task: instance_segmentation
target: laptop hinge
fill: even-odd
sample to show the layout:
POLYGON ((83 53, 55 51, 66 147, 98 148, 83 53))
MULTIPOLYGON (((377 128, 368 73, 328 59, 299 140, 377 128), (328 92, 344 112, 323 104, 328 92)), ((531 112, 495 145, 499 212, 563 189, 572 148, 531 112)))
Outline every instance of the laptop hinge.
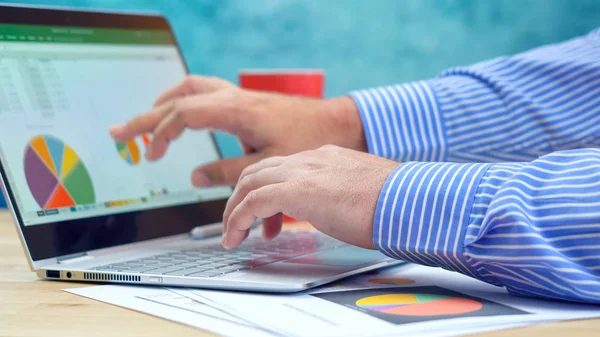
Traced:
POLYGON ((84 253, 80 253, 64 256, 56 259, 59 264, 66 264, 78 262, 93 259, 93 257, 89 256, 87 252, 82 252, 84 253))

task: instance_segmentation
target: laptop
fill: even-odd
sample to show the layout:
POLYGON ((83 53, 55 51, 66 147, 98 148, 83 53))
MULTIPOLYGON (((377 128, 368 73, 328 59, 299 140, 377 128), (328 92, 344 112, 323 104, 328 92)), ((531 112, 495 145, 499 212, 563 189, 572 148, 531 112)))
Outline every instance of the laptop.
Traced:
POLYGON ((145 135, 124 143, 116 143, 108 133, 109 126, 129 119, 150 109, 155 98, 167 88, 181 81, 188 72, 174 35, 166 19, 159 15, 86 11, 0 5, 0 171, 5 194, 31 268, 40 278, 67 281, 175 286, 269 292, 296 292, 373 269, 404 263, 376 251, 354 247, 314 231, 285 229, 275 240, 264 241, 256 229, 238 249, 226 250, 220 245, 222 215, 232 187, 194 188, 189 177, 194 167, 223 158, 217 136, 208 130, 187 131, 172 145, 164 158, 151 164, 142 156, 152 135, 145 135))

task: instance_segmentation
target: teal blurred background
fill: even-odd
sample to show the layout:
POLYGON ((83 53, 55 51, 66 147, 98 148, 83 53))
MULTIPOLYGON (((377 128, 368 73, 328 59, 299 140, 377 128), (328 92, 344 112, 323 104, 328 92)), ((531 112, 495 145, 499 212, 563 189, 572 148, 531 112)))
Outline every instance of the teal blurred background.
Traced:
MULTIPOLYGON (((523 51, 540 45, 557 42, 583 34, 600 25, 600 1, 596 0, 283 0, 167 0, 163 1, 123 0, 44 0, 19 2, 27 4, 115 9, 131 11, 157 11, 163 13, 172 23, 192 73, 214 75, 237 82, 237 71, 242 68, 320 68, 326 71, 326 96, 342 95, 350 90, 428 78, 451 66, 464 65, 494 57, 523 51)), ((238 156, 241 152, 234 139, 220 136, 220 143, 227 156, 238 156)))
POLYGON ((600 1, 596 0, 311 0, 56 0, 14 1, 9 2, 43 5, 115 9, 131 11, 157 11, 165 14, 172 23, 192 72, 220 76, 235 82, 239 68, 324 68, 327 74, 326 96, 339 95, 354 89, 427 78, 450 66, 464 65, 489 58, 521 51, 544 44, 561 41, 587 32, 600 25, 600 1))

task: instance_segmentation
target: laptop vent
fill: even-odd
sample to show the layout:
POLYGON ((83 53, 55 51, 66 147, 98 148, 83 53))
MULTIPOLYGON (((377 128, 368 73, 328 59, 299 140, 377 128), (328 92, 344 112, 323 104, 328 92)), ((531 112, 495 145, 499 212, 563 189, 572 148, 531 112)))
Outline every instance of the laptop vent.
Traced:
POLYGON ((84 272, 84 280, 107 281, 111 281, 134 282, 141 282, 141 276, 119 275, 110 274, 102 273, 96 273, 84 272))

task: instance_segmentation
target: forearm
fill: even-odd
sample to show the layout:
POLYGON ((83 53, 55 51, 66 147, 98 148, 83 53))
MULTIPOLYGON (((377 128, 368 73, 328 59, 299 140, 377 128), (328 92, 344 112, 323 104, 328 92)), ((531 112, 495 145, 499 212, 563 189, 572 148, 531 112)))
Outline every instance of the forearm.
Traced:
POLYGON ((504 287, 514 294, 600 303, 600 279, 596 271, 600 268, 599 246, 595 243, 600 235, 600 206, 598 189, 600 173, 600 151, 593 149, 556 152, 527 163, 483 164, 433 163, 411 162, 400 165, 389 177, 380 194, 375 217, 373 239, 375 246, 389 256, 421 264, 446 268, 504 287))
POLYGON ((433 79, 425 81, 352 92, 351 96, 357 106, 370 152, 391 159, 402 161, 505 162, 529 161, 552 151, 600 145, 600 55, 596 51, 600 43, 596 33, 579 38, 508 57, 504 57, 466 67, 454 68, 433 79))
POLYGON ((368 151, 366 137, 358 109, 351 98, 347 96, 343 96, 325 100, 324 103, 326 113, 321 117, 327 121, 321 121, 332 126, 329 132, 336 133, 336 145, 355 150, 364 152, 368 151))

